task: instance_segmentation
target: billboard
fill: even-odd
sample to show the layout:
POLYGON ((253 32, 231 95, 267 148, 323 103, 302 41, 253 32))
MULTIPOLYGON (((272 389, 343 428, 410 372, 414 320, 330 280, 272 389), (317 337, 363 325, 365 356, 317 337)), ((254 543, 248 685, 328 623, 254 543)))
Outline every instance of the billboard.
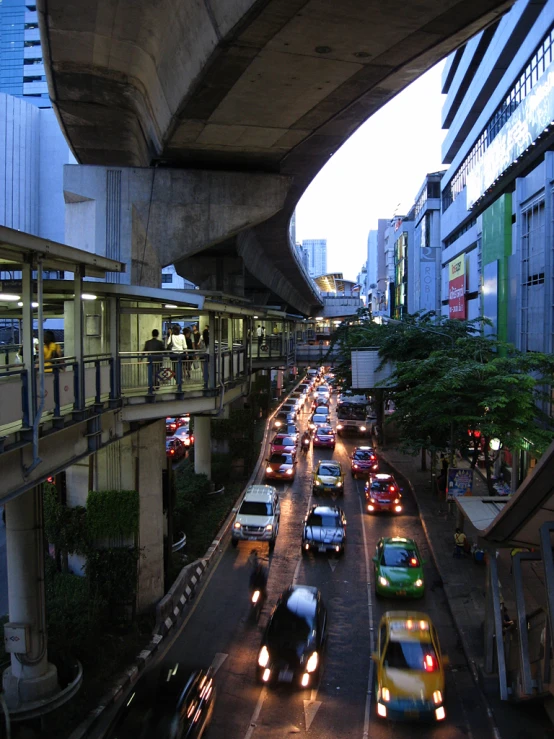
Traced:
POLYGON ((462 254, 449 263, 449 286, 448 290, 449 308, 449 318, 452 319, 462 320, 466 319, 465 282, 465 254, 462 254))
POLYGON ((472 495, 473 480, 474 470, 466 468, 456 468, 448 467, 447 486, 447 492, 448 498, 452 499, 457 497, 470 496, 472 495))

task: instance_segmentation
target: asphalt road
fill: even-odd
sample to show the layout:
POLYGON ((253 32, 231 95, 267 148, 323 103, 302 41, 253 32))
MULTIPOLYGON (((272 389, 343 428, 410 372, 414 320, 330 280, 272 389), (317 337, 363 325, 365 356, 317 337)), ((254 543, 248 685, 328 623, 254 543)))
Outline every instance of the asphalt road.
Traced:
MULTIPOLYGON (((494 737, 494 733, 462 653, 437 573, 430 560, 428 548, 408 485, 403 480, 405 511, 396 518, 383 515, 371 517, 362 510, 363 482, 350 479, 349 453, 360 440, 339 438, 335 451, 321 450, 300 458, 296 480, 281 489, 281 525, 276 547, 271 557, 264 544, 260 550, 269 568, 268 599, 258 625, 248 623, 248 557, 252 546, 243 542, 234 550, 226 539, 220 559, 211 570, 165 660, 184 663, 187 668, 212 664, 217 667, 217 700, 209 739, 281 739, 293 732, 323 739, 337 738, 426 737, 445 739, 494 737), (427 591, 423 600, 407 606, 429 613, 438 630, 443 652, 449 656, 446 693, 447 720, 439 724, 391 724, 376 717, 373 695, 372 648, 380 617, 386 610, 406 608, 404 601, 375 600, 371 559, 378 539, 387 535, 405 535, 416 539, 427 562, 425 570, 427 591), (269 688, 255 683, 255 666, 261 635, 272 606, 279 595, 291 582, 318 586, 328 608, 328 638, 320 683, 316 690, 296 691, 288 687, 269 688), (300 548, 302 521, 311 501, 311 470, 316 459, 332 457, 341 461, 347 473, 344 498, 339 500, 348 518, 347 550, 344 557, 313 556, 302 557, 300 548)), ((299 423, 303 428, 307 413, 299 423)))
POLYGON ((0 507, 0 616, 8 614, 8 594, 7 571, 6 546, 6 530, 5 525, 2 519, 2 515, 3 507, 0 507))

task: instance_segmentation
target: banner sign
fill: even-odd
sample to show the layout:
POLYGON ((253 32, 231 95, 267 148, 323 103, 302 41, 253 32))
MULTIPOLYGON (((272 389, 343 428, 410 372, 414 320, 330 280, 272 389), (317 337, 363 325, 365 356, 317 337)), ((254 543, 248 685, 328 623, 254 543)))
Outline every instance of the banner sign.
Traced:
POLYGON ((469 210, 503 172, 541 135, 554 118, 554 63, 551 63, 537 83, 512 114, 474 168, 467 175, 467 207, 469 210))
POLYGON ((447 488, 447 496, 451 499, 464 496, 472 496, 472 491, 474 470, 465 468, 454 468, 448 467, 447 488))
POLYGON ((461 255, 449 263, 449 319, 465 320, 466 316, 465 285, 465 253, 461 255))

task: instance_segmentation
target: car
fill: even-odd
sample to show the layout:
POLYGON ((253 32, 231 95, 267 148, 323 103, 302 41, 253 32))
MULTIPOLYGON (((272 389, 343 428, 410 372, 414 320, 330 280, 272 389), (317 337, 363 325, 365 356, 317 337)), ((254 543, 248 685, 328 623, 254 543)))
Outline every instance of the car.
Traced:
POLYGON ((295 414, 291 414, 283 411, 278 411, 273 419, 273 429, 280 429, 285 426, 295 423, 295 414))
POLYGON ((263 683, 285 682, 303 688, 310 688, 317 685, 320 677, 322 654, 326 639, 327 621, 327 612, 319 590, 315 587, 303 585, 292 585, 283 592, 272 611, 262 638, 257 658, 257 680, 263 683))
POLYGON ((298 409, 301 410, 305 403, 306 398, 305 394, 300 391, 295 391, 290 394, 289 399, 297 404, 298 409))
POLYGON ((166 457, 171 460, 176 461, 183 458, 186 452, 186 447, 182 440, 175 437, 166 437, 166 457))
POLYGON ((166 420, 166 435, 173 435, 175 431, 179 428, 188 424, 190 419, 189 417, 167 417, 166 420))
POLYGON ((302 383, 297 386, 297 390, 303 394, 305 399, 310 390, 311 386, 311 383, 305 382, 303 383, 302 383))
POLYGON ((293 436, 289 436, 280 432, 273 439, 270 445, 270 454, 279 453, 285 453, 290 454, 295 457, 297 453, 297 441, 293 436))
POLYGON ((403 509, 401 491, 396 482, 393 475, 381 473, 371 475, 365 485, 366 508, 369 513, 387 511, 396 514, 401 513, 403 509))
POLYGON ((296 403, 288 402, 281 405, 279 410, 292 416, 294 421, 296 417, 298 411, 296 403))
POLYGON ((332 427, 328 426, 320 426, 315 429, 315 432, 313 438, 313 447, 324 447, 335 449, 335 433, 332 427))
POLYGON ((330 423, 330 418, 329 414, 313 414, 308 425, 309 425, 310 430, 314 431, 319 426, 328 426, 330 423))
POLYGON ((344 493, 344 477, 340 462, 333 460, 320 460, 313 474, 313 493, 316 494, 328 492, 336 493, 342 496, 344 493))
POLYGON ((129 697, 123 702, 104 735, 108 739, 137 739, 154 736, 158 739, 200 739, 205 733, 211 721, 216 697, 216 688, 212 669, 199 669, 189 672, 182 664, 165 662, 161 666, 144 672, 134 686, 129 697))
POLYGON ((240 541, 246 541, 267 542, 270 550, 274 549, 279 530, 280 514, 280 504, 277 489, 269 485, 252 485, 247 488, 234 520, 232 530, 232 544, 235 548, 240 541))
POLYGON ((416 543, 413 539, 401 537, 385 537, 378 540, 375 556, 373 557, 376 595, 419 598, 424 596, 425 588, 425 581, 423 569, 424 562, 421 557, 416 543))
POLYGON ((265 479, 268 480, 272 479, 279 480, 286 480, 290 481, 294 480, 296 471, 296 460, 294 456, 290 454, 280 453, 273 453, 266 462, 265 479))
POLYGON ((189 426, 180 426, 175 432, 174 436, 182 441, 187 448, 188 448, 194 445, 194 436, 190 430, 189 426))
POLYGON ((382 718, 408 720, 426 719, 439 722, 447 718, 444 704, 445 686, 444 662, 441 653, 437 632, 428 615, 420 612, 404 611, 388 611, 381 618, 377 640, 377 650, 372 656, 376 664, 376 705, 377 715, 382 718))
POLYGON ((298 442, 300 435, 297 425, 293 423, 291 423, 282 428, 281 434, 282 433, 293 438, 298 442))
POLYGON ((353 478, 356 478, 361 475, 366 476, 377 471, 379 466, 377 456, 373 448, 369 446, 356 446, 351 457, 351 473, 353 478))
POLYGON ((346 518, 342 509, 335 506, 329 506, 313 505, 305 519, 302 537, 302 553, 305 554, 311 550, 318 552, 332 552, 343 554, 345 550, 346 538, 346 518))
POLYGON ((314 408, 313 413, 313 415, 329 415, 329 406, 322 404, 324 405, 318 405, 314 408))

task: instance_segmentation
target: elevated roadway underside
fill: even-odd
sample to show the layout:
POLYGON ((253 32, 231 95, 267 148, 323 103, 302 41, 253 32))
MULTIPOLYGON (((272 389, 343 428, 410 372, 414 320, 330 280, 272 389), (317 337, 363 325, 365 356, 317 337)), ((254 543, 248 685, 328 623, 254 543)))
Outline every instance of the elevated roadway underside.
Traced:
MULTIPOLYGON (((174 1, 126 0, 38 0, 41 35, 51 98, 69 143, 80 163, 116 166, 158 166, 286 175, 291 181, 281 211, 245 232, 266 263, 272 264, 288 285, 304 293, 306 302, 318 302, 301 269, 292 256, 287 233, 290 216, 310 181, 358 126, 416 78, 510 8, 513 0, 341 0, 236 0, 174 1)), ((234 238, 224 243, 230 254, 246 247, 234 238)), ((177 270, 186 276, 187 266, 176 261, 177 270)), ((261 285, 274 291, 282 285, 261 285)))

